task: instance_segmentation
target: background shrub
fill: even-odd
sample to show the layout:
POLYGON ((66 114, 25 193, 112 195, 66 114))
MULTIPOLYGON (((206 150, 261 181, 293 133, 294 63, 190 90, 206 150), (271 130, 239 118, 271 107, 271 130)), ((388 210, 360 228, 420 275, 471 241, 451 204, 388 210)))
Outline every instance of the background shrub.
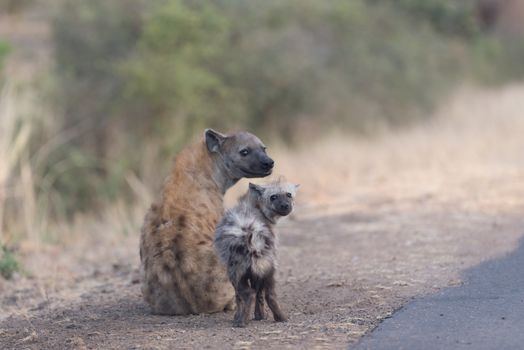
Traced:
POLYGON ((90 210, 108 199, 125 198, 131 193, 126 176, 134 174, 149 187, 157 187, 169 164, 164 161, 208 126, 223 130, 248 129, 261 135, 264 139, 292 144, 324 135, 335 129, 354 134, 372 135, 378 126, 399 127, 427 117, 435 104, 461 80, 494 84, 524 76, 524 43, 483 22, 477 0, 401 0, 345 1, 283 0, 251 1, 237 0, 197 1, 181 0, 95 0, 82 2, 63 0, 52 21, 56 63, 53 75, 56 85, 53 103, 58 105, 57 132, 73 136, 52 151, 41 172, 47 180, 38 190, 50 197, 55 212, 67 215, 79 210, 90 210))

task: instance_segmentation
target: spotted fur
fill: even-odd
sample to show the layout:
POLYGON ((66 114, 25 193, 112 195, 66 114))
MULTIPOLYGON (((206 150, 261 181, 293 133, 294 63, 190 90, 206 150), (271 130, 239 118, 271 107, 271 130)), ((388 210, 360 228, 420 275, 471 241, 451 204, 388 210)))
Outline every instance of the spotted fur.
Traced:
POLYGON ((213 247, 213 236, 216 225, 223 212, 223 195, 227 189, 243 177, 261 177, 270 174, 273 162, 265 153, 265 147, 256 136, 244 132, 231 135, 225 135, 207 129, 203 141, 180 152, 175 161, 173 171, 164 184, 159 203, 153 204, 146 215, 141 233, 140 248, 142 291, 145 300, 156 314, 180 315, 216 312, 233 308, 234 291, 228 279, 224 266, 220 264, 213 247), (239 151, 247 148, 251 149, 251 154, 247 156, 239 155, 239 151))

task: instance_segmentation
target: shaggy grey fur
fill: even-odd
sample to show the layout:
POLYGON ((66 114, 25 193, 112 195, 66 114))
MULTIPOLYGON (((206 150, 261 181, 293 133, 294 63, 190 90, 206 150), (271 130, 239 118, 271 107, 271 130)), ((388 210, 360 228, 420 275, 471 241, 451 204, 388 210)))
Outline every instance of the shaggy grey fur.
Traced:
POLYGON ((276 182, 262 186, 255 185, 250 183, 248 192, 240 199, 237 206, 226 212, 216 229, 215 236, 215 246, 219 256, 226 265, 229 278, 235 288, 237 309, 233 322, 235 327, 243 327, 247 324, 253 301, 256 295, 255 312, 255 320, 265 319, 264 298, 273 314, 275 321, 286 321, 286 317, 280 308, 276 299, 274 274, 276 267, 276 237, 273 231, 273 227, 276 223, 277 219, 290 214, 293 208, 295 194, 298 186, 293 184, 276 182))

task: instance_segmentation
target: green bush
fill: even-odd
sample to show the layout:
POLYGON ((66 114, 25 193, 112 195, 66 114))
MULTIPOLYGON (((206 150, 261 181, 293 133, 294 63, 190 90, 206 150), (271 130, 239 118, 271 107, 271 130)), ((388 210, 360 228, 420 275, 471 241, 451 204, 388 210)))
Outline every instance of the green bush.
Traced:
POLYGON ((150 118, 154 128, 168 133, 175 146, 186 141, 187 137, 207 125, 224 127, 245 127, 289 140, 298 135, 298 124, 313 124, 317 127, 338 125, 355 126, 368 123, 371 117, 401 124, 413 117, 417 109, 430 107, 436 94, 452 80, 461 65, 460 58, 453 55, 431 26, 418 26, 410 21, 408 14, 388 4, 378 3, 372 6, 363 1, 268 1, 248 4, 234 1, 210 2, 188 2, 173 0, 162 4, 145 23, 136 54, 126 66, 129 100, 141 102, 142 109, 155 113, 150 118))
POLYGON ((0 246, 0 274, 3 278, 8 279, 12 277, 14 273, 20 270, 20 266, 16 258, 14 253, 6 248, 7 247, 0 246))
MULTIPOLYGON (((53 27, 56 62, 57 95, 62 111, 61 129, 76 136, 52 153, 48 165, 42 170, 46 181, 42 188, 58 213, 70 214, 78 209, 87 210, 108 199, 128 193, 124 175, 131 170, 144 180, 153 171, 144 167, 144 159, 166 159, 206 127, 215 127, 222 130, 249 129, 267 139, 277 139, 289 142, 314 137, 335 128, 357 133, 372 133, 377 124, 401 126, 428 116, 431 109, 459 80, 473 79, 482 82, 496 83, 524 76, 524 44, 519 40, 502 38, 499 33, 487 31, 478 24, 475 0, 354 0, 264 0, 206 0, 95 0, 82 2, 66 0, 60 3, 53 27)), ((153 172, 165 174, 169 162, 159 161, 153 172)))
POLYGON ((0 12, 5 13, 11 14, 15 14, 22 11, 26 8, 30 6, 35 1, 33 0, 0 0, 0 12))
POLYGON ((471 37, 480 33, 480 26, 477 19, 477 13, 476 6, 478 1, 474 0, 461 0, 463 1, 447 0, 383 0, 388 2, 400 9, 408 13, 409 16, 419 21, 428 21, 433 28, 446 35, 456 36, 471 37))
POLYGON ((63 117, 63 127, 80 129, 73 143, 92 151, 94 156, 103 157, 106 153, 108 138, 108 124, 115 114, 124 81, 117 68, 120 62, 125 61, 133 49, 141 33, 141 12, 143 8, 140 0, 118 1, 93 0, 88 2, 64 1, 53 22, 53 27, 56 62, 55 72, 59 83, 58 97, 62 103, 63 117))
POLYGON ((4 61, 6 57, 9 52, 9 48, 8 44, 1 41, 0 42, 0 79, 2 79, 3 75, 3 71, 4 61))
MULTIPOLYGON (((55 64, 54 75, 57 87, 52 103, 58 105, 58 110, 61 114, 60 131, 72 136, 68 142, 53 150, 44 166, 39 171, 44 181, 38 189, 45 202, 49 202, 52 212, 69 216, 72 212, 91 208, 110 198, 124 186, 123 179, 115 170, 122 157, 113 157, 110 153, 114 138, 115 124, 122 122, 129 111, 122 107, 122 100, 125 78, 119 71, 120 64, 125 61, 132 52, 141 33, 141 22, 146 7, 141 0, 117 1, 96 0, 83 2, 63 0, 53 21, 53 40, 55 48, 55 64), (120 176, 119 186, 108 188, 113 176, 120 176)), ((133 130, 139 130, 130 123, 122 128, 121 133, 132 139, 133 130)))
MULTIPOLYGON (((230 22, 212 3, 197 2, 186 4, 182 1, 175 0, 158 7, 146 21, 135 55, 129 62, 123 64, 120 71, 126 78, 127 83, 125 103, 130 105, 129 110, 150 111, 147 116, 150 125, 146 126, 153 134, 166 140, 166 146, 171 150, 178 148, 192 136, 195 131, 202 130, 207 126, 218 126, 220 120, 238 120, 247 112, 241 109, 238 103, 233 103, 236 95, 235 87, 228 84, 220 71, 220 66, 225 64, 225 51, 229 48, 228 38, 230 22)), ((145 115, 131 113, 125 118, 141 118, 145 115)))

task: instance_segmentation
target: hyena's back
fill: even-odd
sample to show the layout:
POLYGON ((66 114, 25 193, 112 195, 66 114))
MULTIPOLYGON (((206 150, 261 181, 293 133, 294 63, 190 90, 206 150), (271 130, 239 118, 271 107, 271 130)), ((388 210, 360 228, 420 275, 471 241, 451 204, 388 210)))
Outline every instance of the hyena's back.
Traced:
MULTIPOLYGON (((212 184, 205 183, 209 178, 205 173, 201 176, 194 176, 190 171, 177 174, 176 167, 188 170, 189 166, 176 163, 175 172, 166 183, 161 203, 151 207, 146 216, 141 235, 140 250, 142 274, 142 291, 145 299, 151 307, 154 313, 176 315, 217 312, 230 308, 233 304, 234 291, 228 279, 224 266, 220 264, 213 247, 213 235, 216 224, 223 211, 222 200, 219 193, 214 194, 212 184), (199 190, 201 186, 205 191, 199 190)), ((184 162, 184 156, 177 158, 177 163, 184 162)), ((191 160, 195 161, 199 158, 192 155, 191 160)))
POLYGON ((160 314, 184 314, 222 311, 231 301, 234 293, 223 268, 213 250, 212 237, 204 233, 194 236, 187 237, 176 222, 163 222, 155 217, 156 208, 152 207, 147 216, 143 229, 141 255, 143 259, 143 278, 142 291, 146 300, 151 306, 154 312, 160 314), (194 244, 194 238, 199 241, 194 244))

